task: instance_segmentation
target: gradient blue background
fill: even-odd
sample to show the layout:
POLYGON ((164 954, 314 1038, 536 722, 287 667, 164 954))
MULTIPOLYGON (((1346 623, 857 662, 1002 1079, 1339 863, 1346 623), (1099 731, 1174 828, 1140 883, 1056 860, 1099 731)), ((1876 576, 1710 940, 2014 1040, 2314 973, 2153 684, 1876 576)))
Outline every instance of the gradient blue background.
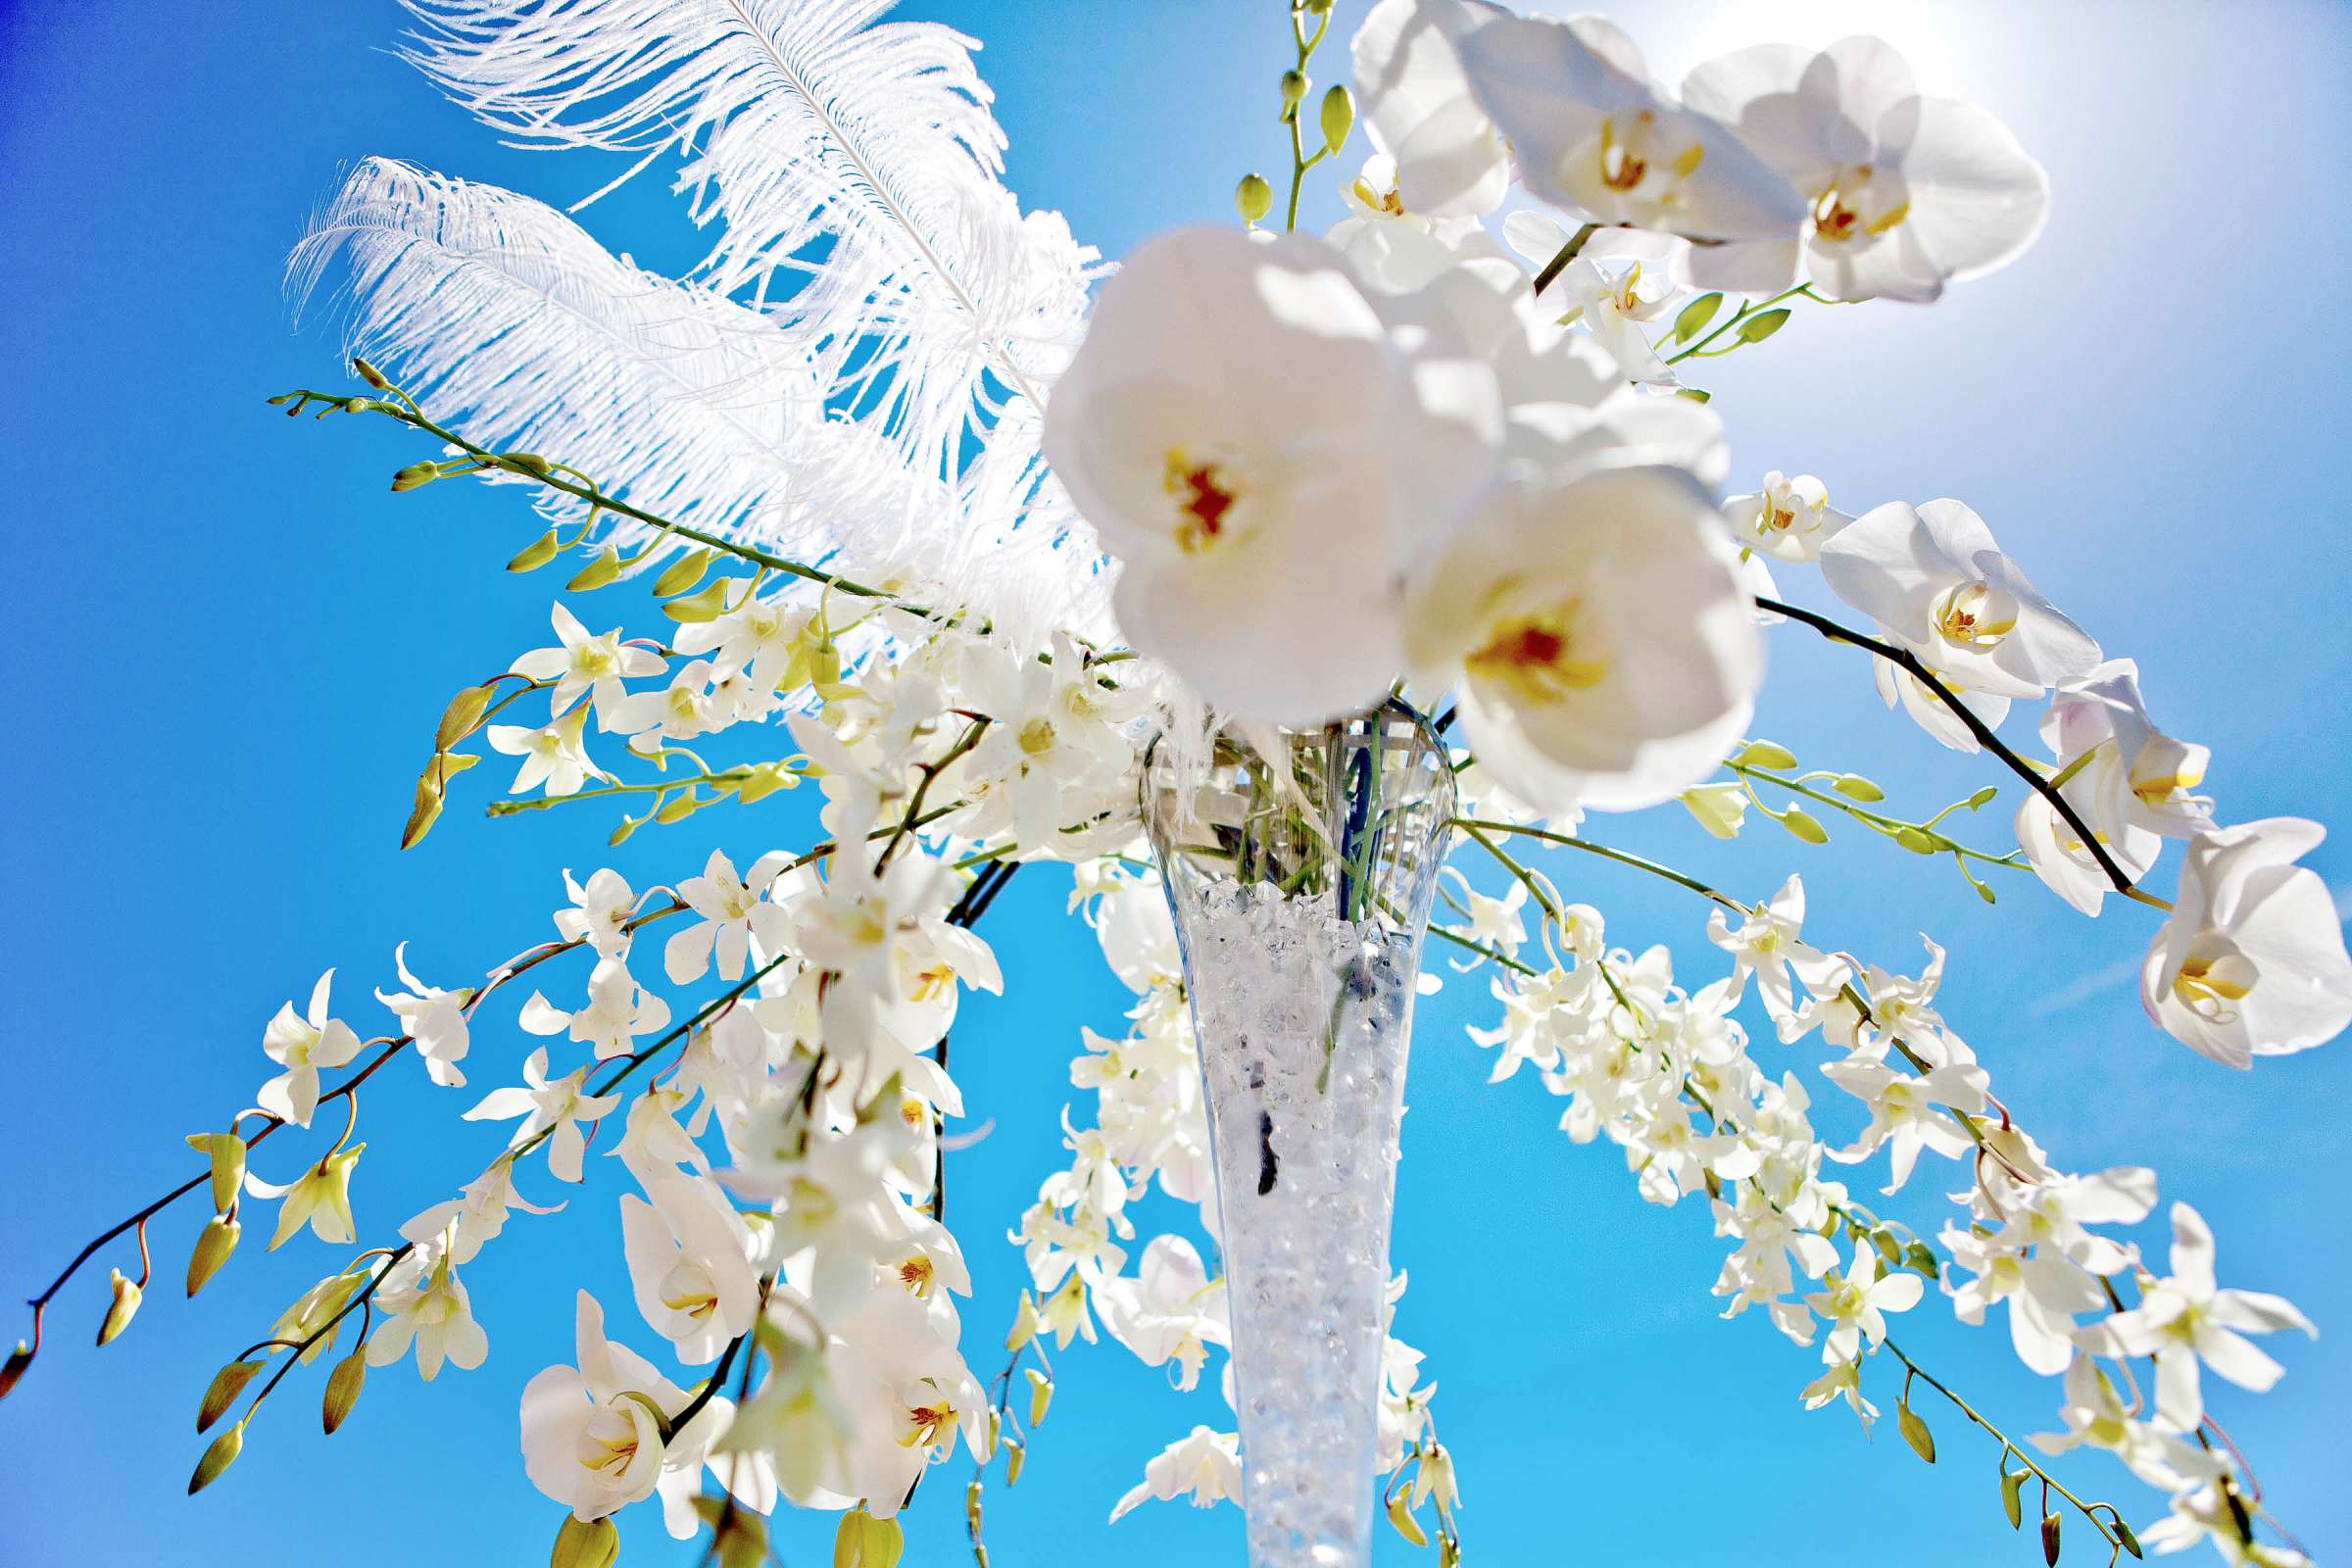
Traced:
MULTIPOLYGON (((404 936, 426 977, 452 984, 547 934, 561 865, 617 864, 641 886, 696 869, 713 840, 743 858, 806 835, 796 802, 601 848, 610 818, 582 808, 484 822, 486 768, 421 852, 394 848, 432 721, 447 694, 543 640, 550 581, 497 570, 531 529, 517 498, 450 486, 396 500, 384 478, 421 450, 389 426, 289 424, 262 397, 339 375, 331 335, 288 329, 280 259, 347 160, 377 152, 566 202, 603 182, 601 167, 503 150, 386 51, 402 20, 388 0, 106 5, 0 3, 0 420, 12 549, 0 582, 10 699, 0 840, 10 1088, 0 1117, 0 1290, 28 1296, 87 1234, 188 1170, 179 1134, 221 1122, 264 1076, 261 1025, 330 963, 351 1016, 404 936)), ((2348 820, 2346 479, 2347 12, 2334 4, 1943 6, 1644 4, 1629 21, 1669 78, 1708 52, 1776 35, 1822 43, 1866 20, 1912 53, 1925 84, 1987 103, 2052 170, 2051 226, 2023 262, 1929 310, 1804 311, 1779 340, 1711 371, 1744 485, 1769 466, 1823 473, 1840 505, 1963 497, 2058 601, 2141 667, 2160 718, 2213 747, 2223 811, 2348 820)), ((1754 1318, 1720 1324, 1706 1291, 1721 1258, 1702 1207, 1642 1205, 1614 1149, 1568 1146, 1532 1082, 1493 1089, 1460 1028, 1492 1016, 1481 983, 1453 985, 1423 1011, 1395 1252, 1413 1277, 1399 1333, 1428 1351, 1478 1562, 2029 1562, 1998 1517, 1991 1446, 1930 1400, 1942 1464, 1795 1402, 1815 1364, 1754 1318)), ((191 1410, 208 1375, 328 1264, 316 1243, 246 1253, 193 1305, 177 1298, 191 1215, 159 1224, 159 1283, 131 1335, 94 1353, 105 1265, 61 1299, 49 1351, 0 1414, 0 1559, 13 1564, 541 1562, 558 1515, 519 1473, 514 1399, 531 1371, 570 1355, 572 1283, 588 1265, 621 1338, 653 1349, 612 1267, 615 1184, 608 1166, 560 1217, 516 1220, 467 1276, 493 1347, 484 1368, 420 1389, 410 1366, 374 1372, 356 1417, 330 1445, 316 1429, 316 1379, 289 1382, 226 1483, 190 1502, 191 1410)), ((2324 1561, 2352 1549, 2340 1433, 2352 1387, 2352 1261, 2339 1188, 2352 1047, 2225 1072, 2147 1029, 2129 981, 2154 916, 2128 906, 2086 923, 2020 875, 1989 911, 1956 879, 1853 832, 1808 851, 1764 825, 1724 846, 1671 812, 1592 828, 1756 897, 1804 869, 1822 939, 1909 969, 1924 926, 1955 949, 1945 1011, 2058 1160, 2077 1168, 2148 1161, 2217 1227, 2225 1282, 2287 1293, 2323 1323, 2322 1342, 2271 1342, 2289 1373, 2272 1396, 2215 1396, 2280 1512, 2324 1561)), ((931 1, 913 8, 984 37, 1018 189, 1114 256, 1161 225, 1223 215, 1235 176, 1280 156, 1268 106, 1285 25, 1273 0, 931 1)), ((998 1132, 956 1163, 954 1207, 979 1281, 966 1339, 985 1367, 1020 1271, 1002 1236, 1052 1163, 1078 1026, 1115 1027, 1125 998, 1059 913, 1059 874, 1028 872, 990 917, 1009 999, 971 1006, 956 1054, 972 1111, 998 1132)), ((1182 1399, 1116 1348, 1072 1354, 1024 1484, 987 1503, 996 1563, 1239 1561, 1239 1515, 1155 1504, 1111 1530, 1102 1520, 1162 1442, 1226 1414, 1211 1394, 1182 1399)), ((1787 630, 1760 730, 1929 807, 1996 776, 1879 715, 1863 664, 1787 630)), ((375 1236, 476 1171, 500 1139, 403 1069, 368 1092, 357 1212, 375 1236)), ((2051 1427, 2058 1394, 1932 1297, 1900 1335, 2016 1434, 2051 1427)), ((1556 871, 1627 942, 1697 946, 1704 911, 1681 893, 1578 858, 1556 871)), ((594 232, 658 267, 697 254, 675 205, 649 179, 586 215, 594 232)), ((907 1561, 958 1561, 960 1466, 925 1487, 907 1561)), ((2146 1523, 2159 1505, 2107 1459, 2062 1469, 2146 1523)), ((512 1027, 486 1021, 467 1066, 487 1088, 525 1051, 512 1027)), ((1894 1211, 1940 1224, 1949 1166, 1919 1177, 1894 1211)), ((830 1519, 781 1525, 787 1561, 822 1560, 830 1519)), ((691 1561, 639 1518, 626 1561, 691 1561)), ((2332 886, 2352 885, 2352 839, 2314 857, 2332 886)), ((1997 847, 2014 789, 1978 830, 1997 847)))

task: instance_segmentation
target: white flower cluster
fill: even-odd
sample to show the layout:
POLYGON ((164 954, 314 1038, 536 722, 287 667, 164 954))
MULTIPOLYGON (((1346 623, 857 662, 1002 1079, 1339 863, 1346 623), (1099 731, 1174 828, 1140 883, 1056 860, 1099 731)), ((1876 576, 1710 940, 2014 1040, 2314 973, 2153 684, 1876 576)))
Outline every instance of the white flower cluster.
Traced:
MULTIPOLYGON (((559 605, 559 647, 522 656, 515 673, 553 691, 553 724, 533 733, 490 725, 492 744, 527 757, 514 788, 563 796, 605 774, 585 754, 586 714, 658 760, 679 741, 785 709, 778 687, 818 685, 821 706, 785 712, 800 753, 777 777, 817 776, 833 844, 808 855, 768 854, 744 870, 715 851, 699 874, 641 896, 612 869, 564 882, 572 902, 554 916, 561 942, 522 955, 476 991, 433 989, 397 964, 405 993, 382 996, 439 1084, 461 1085, 474 1008, 488 992, 564 952, 590 959, 583 1001, 564 1007, 532 991, 518 1024, 551 1041, 466 1115, 515 1122, 508 1151, 460 1198, 416 1216, 390 1261, 330 1276, 295 1306, 275 1337, 330 1347, 343 1311, 365 1298, 375 1316, 367 1357, 381 1365, 415 1351, 421 1375, 480 1364, 488 1345, 457 1271, 499 1232, 514 1197, 514 1164, 542 1145, 551 1176, 577 1184, 599 1124, 622 1112, 616 1155, 640 1191, 620 1199, 621 1233, 639 1312, 684 1365, 716 1368, 691 1393, 605 1335, 603 1307, 582 1293, 577 1365, 543 1372, 523 1396, 525 1464, 535 1484, 589 1522, 659 1491, 671 1531, 689 1536, 706 1466, 748 1507, 764 1513, 779 1496, 885 1521, 958 1440, 977 1457, 994 1450, 998 1417, 959 1353, 954 1296, 970 1291, 960 1249, 933 1211, 942 1122, 963 1111, 941 1046, 964 988, 1001 989, 993 954, 966 925, 975 872, 1010 856, 1080 856, 1134 835, 1137 691, 1117 685, 1066 637, 1034 656, 891 609, 864 637, 829 625, 813 595, 745 593, 733 607, 686 627, 675 652, 703 654, 666 687, 639 694, 624 683, 665 676, 663 653, 585 630, 559 605), (668 921, 658 968, 670 987, 724 981, 727 989, 692 1011, 639 980, 637 932, 668 921), (765 1376, 725 1398, 717 1386, 747 1343, 765 1352, 765 1376), (632 1095, 619 1085, 643 1065, 660 1068, 632 1095), (568 1072, 550 1066, 556 1048, 581 1053, 568 1072)), ((306 1126, 320 1099, 319 1071, 350 1064, 364 1045, 329 1009, 328 975, 302 1015, 282 1008, 264 1044, 284 1072, 263 1090, 265 1113, 306 1126)), ((1169 1238, 1100 1304, 1130 1342, 1200 1369, 1162 1302, 1195 1253, 1169 1238)), ((285 1189, 244 1178, 254 1196, 282 1198, 278 1241, 306 1223, 331 1243, 353 1242, 348 1187, 362 1145, 340 1146, 285 1189)), ((1198 1077, 1192 1077, 1191 1124, 1165 1138, 1198 1137, 1198 1077)))
MULTIPOLYGON (((1623 1147, 1644 1198, 1667 1205, 1703 1188, 1719 1234, 1735 1244, 1715 1288, 1731 1317, 1757 1306, 1794 1343, 1822 1342, 1825 1370, 1802 1394, 1809 1406, 1845 1398, 1867 1426, 1879 1411, 1862 1391, 1862 1361, 1886 1340, 1886 1315, 1916 1306, 1928 1278, 1939 1283, 1960 1321, 1981 1324, 1988 1307, 2006 1303, 2013 1347, 2029 1369, 2065 1378, 2064 1432, 2033 1439, 2047 1453, 2088 1446, 2112 1450, 2140 1478, 2172 1494, 2176 1523, 2219 1510, 2211 1486, 2229 1467, 2200 1438, 2199 1364, 2244 1389, 2268 1390, 2282 1370, 2242 1335, 2312 1325, 2281 1298, 2216 1286, 2211 1234, 2191 1207, 2174 1205, 2171 1274, 2154 1274, 2133 1246, 2098 1229, 2141 1221, 2156 1203, 2155 1173, 2134 1167, 2084 1175, 2062 1171, 1992 1097, 1984 1068, 1935 1009, 1944 955, 1931 943, 1926 970, 1908 978, 1804 943, 1802 885, 1795 879, 1735 926, 1716 910, 1708 935, 1733 959, 1733 973, 1692 993, 1677 988, 1664 947, 1637 955, 1607 947, 1600 915, 1586 905, 1565 906, 1544 931, 1549 966, 1505 968, 1493 982, 1504 1018, 1472 1040, 1497 1052, 1494 1081, 1532 1064, 1549 1091, 1570 1100, 1560 1125, 1578 1143, 1603 1137, 1623 1147), (1820 1070, 1869 1117, 1852 1145, 1835 1149, 1814 1130, 1810 1095, 1792 1070, 1772 1078, 1753 1060, 1734 1010, 1751 986, 1784 1044, 1818 1030, 1840 1054, 1820 1070), (1969 1163, 1971 1180, 1935 1244, 1862 1206, 1824 1165, 1857 1163, 1885 1152, 1890 1196, 1904 1186, 1923 1152, 1969 1163), (2154 1382, 2143 1390, 2131 1363, 2145 1356, 2154 1382)), ((1515 914, 1499 943, 1491 900, 1479 939, 1506 958, 1520 947, 1515 914)))

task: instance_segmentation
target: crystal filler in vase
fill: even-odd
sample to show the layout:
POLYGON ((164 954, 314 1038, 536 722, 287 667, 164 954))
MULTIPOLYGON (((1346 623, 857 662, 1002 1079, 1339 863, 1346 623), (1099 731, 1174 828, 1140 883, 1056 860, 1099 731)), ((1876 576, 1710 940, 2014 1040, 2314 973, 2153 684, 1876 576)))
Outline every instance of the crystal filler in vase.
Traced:
POLYGON ((1455 796, 1444 748, 1418 713, 1395 701, 1370 713, 1315 730, 1218 737, 1208 758, 1182 758, 1164 741, 1147 761, 1144 808, 1179 934, 1211 1127, 1251 1568, 1353 1568, 1368 1563, 1395 1174, 1411 1011, 1422 939, 1455 796))

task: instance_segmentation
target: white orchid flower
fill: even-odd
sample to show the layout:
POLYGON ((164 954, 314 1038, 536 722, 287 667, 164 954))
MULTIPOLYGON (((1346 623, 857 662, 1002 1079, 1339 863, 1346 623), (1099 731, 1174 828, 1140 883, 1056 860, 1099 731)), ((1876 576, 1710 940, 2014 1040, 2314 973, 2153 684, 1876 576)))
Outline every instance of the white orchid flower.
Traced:
POLYGON ((333 968, 329 968, 318 980, 305 1014, 297 1015, 291 1002, 282 1004, 264 1032, 264 1053, 287 1069, 262 1086, 256 1100, 261 1109, 295 1125, 308 1127, 319 1097, 319 1069, 345 1066, 357 1054, 362 1043, 350 1026, 330 1016, 329 1002, 333 968))
MULTIPOLYGON (((2055 684, 2086 675, 2100 661, 2097 643, 2045 600, 2012 560, 2000 552, 1984 520, 1965 505, 1947 498, 1919 506, 1890 503, 1866 514, 1820 546, 1819 561, 1830 588, 1952 686, 1986 700, 1979 714, 1994 724, 2012 699, 2039 697, 2055 684)), ((1966 750, 1975 744, 1960 733, 1966 750)))
POLYGON ((1205 1426, 1196 1426, 1188 1436, 1170 1445, 1146 1465, 1146 1479, 1121 1497, 1109 1516, 1113 1523, 1147 1499, 1170 1500, 1183 1494, 1196 1506, 1204 1508, 1226 1500, 1240 1501, 1242 1485, 1237 1434, 1218 1433, 1205 1426))
POLYGON ((760 1312, 759 1277, 751 1261, 752 1236, 722 1193, 710 1180, 671 1173, 648 1182, 649 1202, 626 1193, 619 1198, 625 1257, 637 1304, 647 1323, 673 1344, 680 1362, 693 1366, 716 1360, 729 1343, 746 1333, 760 1312))
MULTIPOLYGON (((1835 298, 1933 301, 1948 280, 1981 275, 2010 262, 2036 237, 2047 215, 2048 176, 1996 119, 1975 105, 1919 94, 1909 65, 1883 39, 1857 34, 1817 53, 1785 43, 1755 46, 1704 63, 1685 78, 1683 103, 1734 127, 1748 149, 1812 203, 1801 246, 1802 262, 1815 283, 1835 298)), ((1771 244, 1690 256, 1690 276, 1702 286, 1777 290, 1795 277, 1801 243, 1793 236, 1771 244)))
POLYGON ((1776 469, 1767 473, 1758 492, 1734 496, 1724 502, 1723 513, 1737 539, 1744 547, 1791 564, 1816 562, 1823 545, 1855 519, 1829 507, 1827 488, 1819 478, 1805 473, 1791 477, 1776 469))
POLYGON ((1724 747, 1744 727, 1763 665, 1751 606, 1739 584, 1711 499, 1687 473, 1670 467, 1601 467, 1558 480, 1521 469, 1461 522, 1415 576, 1407 627, 1413 671, 1435 687, 1456 677, 1466 734, 1482 764, 1524 800, 1624 809, 1665 801, 1716 769, 1724 747))
POLYGON ((2196 1428, 2204 1413, 2199 1375, 2200 1362, 2236 1386, 2258 1393, 2273 1388, 2284 1369, 2244 1337, 2247 1333, 2269 1333, 2293 1328, 2317 1338, 2316 1328, 2289 1302, 2277 1295, 2217 1287, 2213 1234, 2195 1209, 2176 1201, 2171 1211, 2170 1275, 2147 1284, 2137 1304, 2085 1331, 2098 1342, 2088 1347, 2156 1359, 2156 1421, 2166 1429, 2184 1433, 2196 1428))
POLYGON ((1507 193, 1511 169, 1509 150, 1470 91, 1453 39, 1464 27, 1506 14, 1502 7, 1474 0, 1380 0, 1365 17, 1351 43, 1353 87, 1367 137, 1389 164, 1392 177, 1380 195, 1402 214, 1434 220, 1475 218, 1494 212, 1507 193))
POLYGON ((1259 244, 1227 228, 1180 228, 1146 243, 1103 287, 1085 342, 1055 389, 1045 419, 1045 449, 1069 495, 1122 567, 1113 603, 1129 643, 1163 660, 1209 702, 1238 716, 1287 723, 1317 722, 1376 701, 1400 665, 1400 548, 1410 529, 1445 514, 1484 474, 1500 432, 1491 373, 1476 365, 1412 366, 1333 249, 1300 235, 1259 244), (1297 595, 1304 584, 1351 609, 1346 628, 1297 611, 1297 595))
POLYGON ((2223 1064, 2246 1069, 2254 1056, 2291 1054, 2325 1044, 2352 1022, 2352 965, 2332 896, 2320 874, 2293 862, 2323 842, 2325 831, 2316 821, 2279 816, 2217 830, 2188 844, 2173 912, 2156 934, 2142 969, 2141 998, 2148 1014, 2164 1031, 2223 1064))
POLYGON ((591 696, 601 725, 624 692, 620 678, 659 675, 666 667, 662 656, 646 648, 621 644, 619 628, 593 637, 561 602, 552 605, 551 619, 560 641, 558 647, 534 650, 515 658, 510 671, 534 680, 553 682, 550 718, 561 718, 584 696, 591 696))
POLYGON ((444 1087, 464 1087, 466 1078, 456 1064, 466 1056, 469 1048, 469 1031, 466 1008, 474 994, 471 988, 445 989, 424 985, 405 965, 405 942, 396 946, 396 971, 407 993, 390 995, 378 988, 375 993, 377 1000, 394 1013, 423 1058, 430 1081, 444 1087))
POLYGON ((1521 181, 1532 194, 1596 223, 1629 225, 1704 242, 1794 239, 1806 220, 1806 199, 1718 121, 1675 103, 1650 79, 1637 47, 1622 32, 1596 18, 1559 19, 1498 14, 1463 29, 1457 45, 1470 88, 1514 151, 1521 181))

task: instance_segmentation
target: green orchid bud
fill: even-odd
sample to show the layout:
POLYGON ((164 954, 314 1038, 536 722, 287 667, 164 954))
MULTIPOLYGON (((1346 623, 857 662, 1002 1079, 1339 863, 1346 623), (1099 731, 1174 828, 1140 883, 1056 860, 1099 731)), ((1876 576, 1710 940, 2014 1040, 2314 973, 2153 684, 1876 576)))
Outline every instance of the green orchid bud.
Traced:
POLYGON ((201 1399, 197 1416, 196 1430, 200 1435, 216 1424, 243 1390, 264 1369, 264 1362, 240 1360, 224 1365, 215 1375, 201 1399))
POLYGON ((1029 1425, 1033 1428, 1042 1424, 1052 1401, 1054 1387, 1052 1380, 1034 1367, 1025 1372, 1030 1385, 1029 1425))
POLYGON ((1034 1338, 1042 1326, 1042 1317, 1030 1293, 1025 1289, 1021 1294, 1014 1323, 1006 1338, 1005 1346, 1006 1351, 1017 1352, 1034 1338))
POLYGON ((1345 85, 1334 85, 1325 93, 1320 106, 1319 122, 1328 152, 1336 154, 1347 140, 1354 122, 1355 109, 1351 94, 1345 85))
POLYGON ((190 1147, 208 1155, 211 1162, 211 1197, 216 1213, 225 1213, 235 1201, 245 1172, 247 1145, 234 1132, 189 1135, 184 1140, 190 1147))
POLYGON ((1779 817, 1781 824, 1792 835, 1809 844, 1819 845, 1829 843, 1829 834, 1821 823, 1800 808, 1790 808, 1779 817))
POLYGON ((216 1215, 204 1226, 192 1250, 185 1281, 186 1296, 193 1298, 233 1253, 241 1235, 241 1223, 228 1215, 216 1215))
POLYGON ((556 557, 561 547, 557 533, 552 528, 509 561, 506 567, 509 572, 527 572, 545 564, 556 557))
POLYGON ((1936 1446, 1932 1433, 1927 1424, 1906 1401, 1898 1401, 1896 1412, 1898 1429, 1905 1441, 1925 1462, 1932 1464, 1936 1462, 1936 1446))
POLYGON ((1698 295, 1683 308, 1672 324, 1671 339, 1676 342, 1688 341, 1703 330, 1718 312, 1725 298, 1720 291, 1698 295))
POLYGON ((701 581, 714 556, 713 550, 702 548, 683 555, 666 567, 655 580, 652 592, 658 597, 667 597, 685 592, 701 581))
POLYGON ((143 1290, 140 1284, 125 1277, 120 1270, 111 1270, 112 1297, 109 1307, 97 1332, 96 1343, 100 1348, 112 1342, 129 1325, 143 1299, 143 1290))
POLYGON ((574 574, 565 584, 565 592, 586 592, 610 584, 620 576, 621 568, 616 550, 608 546, 594 561, 574 574))
POLYGON ((726 610, 725 597, 729 580, 722 578, 710 583, 700 592, 684 598, 671 600, 662 606, 662 612, 674 621, 684 624, 706 623, 717 619, 726 610))
POLYGON ((1026 1452, 1025 1446, 1018 1439, 1008 1436, 1004 1439, 1004 1446, 1006 1455, 1006 1469, 1005 1484, 1009 1487, 1017 1483, 1024 1466, 1026 1452))
POLYGON ((2059 1513, 2053 1510, 2043 1516, 2040 1528, 2040 1534, 2045 1563, 2050 1568, 2054 1568, 2059 1559, 2061 1544, 2061 1519, 2059 1513))
POLYGON ((1428 1537, 1409 1508, 1409 1494, 1400 1491, 1387 1503, 1386 1514, 1389 1522, 1397 1534, 1409 1544, 1417 1547, 1426 1547, 1429 1544, 1428 1537))
POLYGON ((1737 336, 1743 342, 1752 344, 1762 342, 1780 329, 1792 315, 1788 308, 1783 307, 1759 313, 1742 320, 1738 328, 1737 336))
POLYGON ((375 390, 381 391, 390 389, 391 383, 366 359, 355 356, 352 362, 355 370, 367 385, 375 390))
POLYGON ((397 470, 392 478, 391 488, 394 493, 403 493, 416 489, 435 481, 442 475, 439 465, 430 461, 407 466, 397 470))
POLYGON ((444 798, 430 768, 417 784, 412 811, 404 827, 400 847, 404 851, 414 848, 427 834, 441 812, 444 798))
POLYGON ((462 689, 448 704, 437 725, 435 747, 437 752, 445 752, 471 733, 482 718, 492 695, 492 688, 485 684, 462 689))
POLYGON ((1279 82, 1279 89, 1287 111, 1294 110, 1303 99, 1312 86, 1308 75, 1294 68, 1283 73, 1279 82))
POLYGON ((500 461, 507 466, 538 478, 547 479, 553 477, 553 468, 548 461, 536 454, 525 452, 512 452, 501 455, 500 461))
POLYGON ((585 1523, 574 1516, 567 1516, 559 1531, 551 1555, 550 1568, 610 1568, 617 1556, 619 1543, 616 1528, 609 1517, 585 1523))
POLYGON ((833 1568, 895 1568, 904 1550, 903 1533, 897 1519, 876 1519, 861 1505, 844 1514, 837 1531, 833 1556, 833 1568))
POLYGON ((1735 756, 1734 761, 1740 765, 1777 770, 1786 770, 1797 766, 1796 756, 1786 748, 1767 740, 1751 740, 1735 756))
POLYGON ((1274 194, 1271 185, 1259 174, 1251 172, 1243 176, 1235 192, 1236 208, 1245 222, 1253 224, 1264 219, 1271 210, 1274 194))
POLYGON ((325 1435, 333 1435, 348 1417, 363 1389, 367 1368, 364 1344, 336 1364, 328 1379, 322 1401, 322 1425, 325 1435))
POLYGON ((243 1421, 222 1432, 208 1447, 191 1477, 187 1491, 191 1495, 212 1484, 237 1458, 242 1446, 243 1421))

